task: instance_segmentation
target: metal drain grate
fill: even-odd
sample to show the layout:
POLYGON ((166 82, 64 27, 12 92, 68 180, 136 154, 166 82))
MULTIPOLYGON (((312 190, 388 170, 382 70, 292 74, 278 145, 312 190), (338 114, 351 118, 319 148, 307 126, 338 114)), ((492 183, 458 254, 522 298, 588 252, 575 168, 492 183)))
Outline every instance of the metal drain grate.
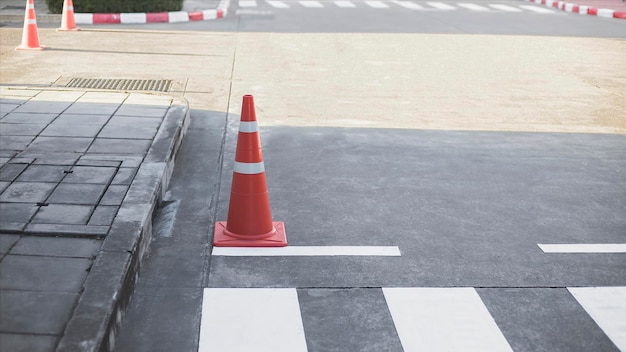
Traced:
POLYGON ((168 92, 172 85, 172 80, 148 80, 126 79, 99 79, 77 78, 72 78, 66 85, 66 87, 75 88, 101 89, 120 90, 145 91, 149 91, 168 92))

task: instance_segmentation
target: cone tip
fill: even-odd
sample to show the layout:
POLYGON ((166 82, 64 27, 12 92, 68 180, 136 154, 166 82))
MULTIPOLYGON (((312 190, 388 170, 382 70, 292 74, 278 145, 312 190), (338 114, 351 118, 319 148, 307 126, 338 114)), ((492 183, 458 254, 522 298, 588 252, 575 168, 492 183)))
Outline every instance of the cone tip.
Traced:
POLYGON ((243 96, 242 109, 241 117, 241 121, 256 121, 256 115, 253 96, 249 94, 243 96))

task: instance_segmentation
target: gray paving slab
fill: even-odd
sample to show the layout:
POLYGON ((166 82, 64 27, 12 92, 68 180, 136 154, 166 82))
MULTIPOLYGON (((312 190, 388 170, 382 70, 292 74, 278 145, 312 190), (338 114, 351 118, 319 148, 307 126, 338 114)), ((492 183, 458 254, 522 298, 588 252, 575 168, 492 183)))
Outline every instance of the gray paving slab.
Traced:
POLYGON ((6 234, 0 233, 0 253, 8 253, 8 252, 14 245, 19 239, 20 237, 19 235, 11 234, 6 234))
POLYGON ((4 191, 10 184, 10 182, 4 181, 0 181, 0 193, 4 192, 4 191))
POLYGON ((0 222, 12 222, 27 223, 37 211, 38 207, 34 204, 22 203, 4 203, 0 202, 0 222))
POLYGON ((44 202, 54 190, 56 186, 56 183, 33 182, 13 182, 0 196, 0 202, 23 203, 35 203, 44 202))
POLYGON ((78 258, 93 258, 97 254, 102 242, 101 240, 74 238, 65 238, 36 236, 23 236, 10 252, 16 255, 29 255, 78 258))
POLYGON ((136 173, 137 169, 135 168, 120 168, 112 181, 112 185, 130 185, 136 173))
POLYGON ((0 331, 12 333, 57 335, 62 333, 65 325, 70 315, 71 307, 75 304, 78 297, 78 293, 62 292, 44 292, 20 291, 4 289, 0 291, 0 311, 4 319, 0 319, 0 331))
POLYGON ((62 124, 56 121, 45 128, 41 134, 42 136, 53 137, 95 137, 100 132, 101 126, 93 124, 62 124))
POLYGON ((106 125, 98 135, 101 138, 113 138, 136 139, 153 139, 157 132, 157 128, 138 126, 110 125, 106 125))
POLYGON ((22 182, 40 182, 57 183, 61 181, 66 176, 66 172, 70 168, 66 165, 29 165, 20 175, 15 181, 22 182))
POLYGON ((20 113, 60 113, 71 107, 73 102, 53 101, 41 101, 31 100, 21 105, 13 111, 20 113))
POLYGON ((33 136, 3 136, 0 140, 0 149, 16 151, 23 150, 33 141, 33 136))
POLYGON ((45 124, 21 123, 0 123, 0 136, 35 136, 39 134, 46 126, 45 124))
POLYGON ((74 166, 62 181, 65 183, 100 184, 109 184, 117 171, 117 167, 95 166, 74 166))
POLYGON ((144 105, 138 105, 126 103, 117 110, 115 114, 118 116, 135 116, 143 118, 150 117, 158 117, 160 118, 164 117, 167 110, 162 107, 158 106, 144 105))
POLYGON ((116 215, 119 209, 119 206, 115 206, 99 205, 95 209, 88 222, 88 225, 111 226, 116 215))
POLYGON ((79 236, 87 238, 95 238, 100 239, 106 236, 109 232, 110 226, 91 225, 69 224, 49 224, 29 223, 25 227, 18 229, 12 231, 17 232, 23 232, 24 234, 37 235, 46 235, 53 234, 61 236, 79 236))
POLYGON ((53 351, 56 345, 57 338, 55 336, 37 335, 14 334, 0 333, 0 350, 4 351, 25 352, 44 352, 53 351))
POLYGON ((92 262, 90 259, 40 256, 9 255, 5 256, 0 264, 0 270, 2 273, 0 280, 0 287, 3 290, 14 290, 47 292, 80 292, 82 286, 92 262))
POLYGON ((74 137, 70 138, 66 137, 54 137, 40 136, 35 138, 25 151, 27 152, 36 151, 78 153, 82 153, 86 152, 92 142, 92 138, 78 137, 74 137))
POLYGON ((0 168, 0 180, 12 182, 28 167, 28 163, 7 163, 0 168))
POLYGON ((93 143, 89 148, 88 152, 91 153, 114 154, 138 154, 142 155, 146 153, 151 144, 151 140, 137 139, 104 138, 96 138, 93 143))
POLYGON ((89 125, 104 126, 111 117, 111 115, 105 114, 72 114, 67 112, 61 114, 55 119, 55 123, 65 125, 71 124, 72 125, 89 125))
POLYGON ((98 204, 104 205, 117 206, 119 207, 122 203, 128 191, 129 187, 126 185, 112 185, 108 187, 106 192, 98 204))
POLYGON ((120 105, 104 102, 91 102, 87 103, 77 102, 67 108, 64 112, 70 114, 90 114, 101 115, 113 114, 119 109, 120 105))
POLYGON ((127 116, 121 116, 115 115, 108 121, 107 126, 126 126, 147 127, 151 127, 155 128, 159 127, 162 121, 162 117, 149 117, 127 116))
POLYGON ((107 184, 86 184, 64 183, 60 183, 47 199, 48 203, 68 204, 89 205, 96 205, 107 188, 107 184))
POLYGON ((20 113, 16 112, 12 112, 3 117, 1 121, 4 123, 27 124, 50 124, 60 114, 42 112, 40 113, 30 113, 24 112, 20 113))
POLYGON ((49 205, 39 207, 39 209, 30 222, 36 224, 87 224, 93 210, 93 205, 61 204, 47 204, 49 205))

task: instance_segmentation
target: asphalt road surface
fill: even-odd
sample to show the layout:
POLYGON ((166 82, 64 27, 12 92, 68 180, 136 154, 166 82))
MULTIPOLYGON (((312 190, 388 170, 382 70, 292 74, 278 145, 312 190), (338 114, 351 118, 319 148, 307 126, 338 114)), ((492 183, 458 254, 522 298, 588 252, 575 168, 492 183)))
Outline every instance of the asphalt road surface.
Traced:
MULTIPOLYGON (((488 1, 484 0, 470 1, 369 1, 359 0, 351 1, 241 0, 232 0, 227 18, 216 21, 193 22, 173 24, 148 24, 141 28, 216 31, 267 32, 339 32, 396 33, 491 34, 626 38, 626 25, 623 21, 592 16, 584 16, 522 1, 508 0, 488 1)), ((137 28, 131 25, 124 28, 137 28)))
MULTIPOLYGON (((624 41, 608 38, 626 38, 625 21, 577 15, 516 1, 465 2, 311 2, 233 1, 227 18, 218 21, 140 26, 144 30, 189 30, 200 39, 208 31, 206 50, 222 50, 224 57, 201 56, 212 72, 193 77, 188 86, 192 123, 179 157, 166 201, 154 220, 153 242, 117 342, 117 351, 412 351, 626 351, 624 319, 626 315, 626 170, 624 41), (226 220, 242 94, 255 95, 273 218, 285 222, 289 248, 353 248, 358 254, 292 255, 212 252, 213 222, 226 220), (226 107, 216 108, 222 101, 212 95, 228 96, 226 107)), ((188 76, 198 63, 190 59, 188 76)))

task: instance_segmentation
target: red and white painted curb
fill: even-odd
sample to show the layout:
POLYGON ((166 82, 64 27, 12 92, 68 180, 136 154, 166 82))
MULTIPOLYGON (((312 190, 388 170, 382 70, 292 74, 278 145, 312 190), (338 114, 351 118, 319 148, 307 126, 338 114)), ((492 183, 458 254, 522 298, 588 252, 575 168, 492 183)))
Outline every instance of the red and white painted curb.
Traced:
POLYGON ((105 14, 101 13, 75 13, 74 15, 76 24, 134 24, 157 23, 176 23, 194 21, 199 21, 219 19, 225 17, 231 0, 221 0, 216 9, 211 9, 200 11, 194 11, 190 12, 184 11, 162 12, 156 13, 109 13, 105 14))
POLYGON ((626 19, 626 11, 618 11, 610 9, 598 8, 583 5, 579 5, 563 1, 549 0, 526 0, 526 1, 547 6, 556 8, 567 12, 578 13, 582 15, 588 15, 612 18, 622 19, 626 19))

